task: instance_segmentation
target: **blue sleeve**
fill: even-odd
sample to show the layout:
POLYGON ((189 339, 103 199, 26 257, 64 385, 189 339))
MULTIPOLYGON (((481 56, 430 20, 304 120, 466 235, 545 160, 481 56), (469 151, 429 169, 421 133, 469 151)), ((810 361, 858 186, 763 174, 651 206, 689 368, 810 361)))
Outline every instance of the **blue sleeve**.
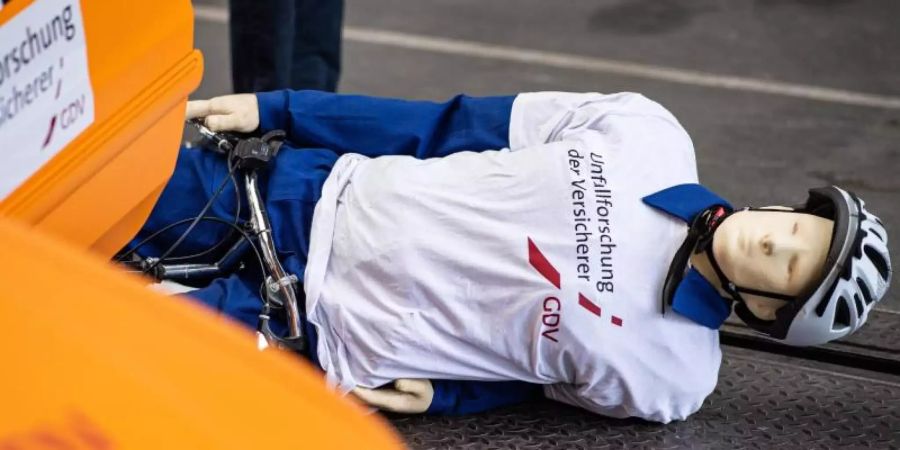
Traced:
POLYGON ((327 148, 340 154, 357 153, 372 157, 387 155, 408 155, 420 158, 439 157, 466 150, 479 151, 509 147, 509 122, 514 96, 492 97, 472 97, 459 95, 444 103, 379 98, 355 95, 345 95, 314 91, 283 91, 257 93, 260 113, 260 129, 264 132, 274 129, 284 129, 288 134, 288 139, 298 146, 327 148))
POLYGON ((436 415, 460 415, 476 413, 500 407, 519 403, 539 397, 542 391, 542 386, 518 381, 488 382, 452 380, 432 380, 434 395, 432 402, 425 414, 436 415))

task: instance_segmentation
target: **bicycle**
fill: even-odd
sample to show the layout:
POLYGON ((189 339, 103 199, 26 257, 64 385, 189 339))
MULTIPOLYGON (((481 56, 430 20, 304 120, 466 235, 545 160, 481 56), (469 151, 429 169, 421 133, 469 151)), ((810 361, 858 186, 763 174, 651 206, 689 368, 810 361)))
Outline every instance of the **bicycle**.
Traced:
POLYGON ((263 305, 257 328, 261 348, 274 347, 286 349, 301 354, 305 352, 307 343, 303 332, 297 292, 299 280, 296 275, 287 273, 278 259, 270 225, 259 186, 259 172, 267 168, 278 152, 285 137, 285 131, 275 130, 260 136, 213 132, 198 121, 189 120, 185 123, 199 131, 201 151, 215 151, 228 160, 228 177, 223 181, 197 216, 169 224, 113 258, 128 270, 152 277, 159 281, 190 282, 209 280, 227 275, 237 268, 249 250, 254 252, 264 280, 260 290, 263 305), (226 224, 240 236, 215 262, 196 262, 201 258, 214 252, 224 240, 198 254, 174 257, 170 256, 201 220, 226 224), (240 226, 240 195, 237 203, 234 222, 229 222, 219 217, 205 216, 230 179, 237 191, 236 172, 241 174, 250 212, 248 221, 240 226), (190 224, 177 240, 158 257, 142 257, 135 251, 167 230, 189 223, 190 224), (287 337, 279 337, 270 328, 271 313, 283 309, 287 320, 287 337))

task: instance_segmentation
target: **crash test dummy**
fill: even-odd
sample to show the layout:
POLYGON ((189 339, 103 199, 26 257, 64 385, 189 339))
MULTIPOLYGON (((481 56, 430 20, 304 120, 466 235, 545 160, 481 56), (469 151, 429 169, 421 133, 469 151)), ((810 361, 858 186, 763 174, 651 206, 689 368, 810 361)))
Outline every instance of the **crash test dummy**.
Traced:
MULTIPOLYGON (((445 103, 383 99, 305 91, 280 91, 189 102, 188 118, 202 118, 210 129, 248 132, 284 129, 288 137, 262 184, 280 260, 288 271, 302 278, 310 359, 340 392, 352 392, 373 406, 397 412, 451 414, 481 411, 541 395, 611 417, 637 417, 660 422, 683 419, 699 409, 716 384, 721 357, 717 330, 733 310, 753 330, 792 345, 817 345, 845 336, 859 329, 888 288, 891 272, 885 228, 856 195, 836 187, 811 189, 805 202, 793 208, 738 209, 698 183, 693 143, 674 115, 658 104, 633 92, 608 95, 551 92, 480 98, 458 96, 445 103)), ((181 150, 175 172, 136 242, 178 220, 195 216, 229 172, 225 158, 212 152, 186 148, 181 150)), ((259 271, 248 268, 192 292, 188 295, 254 328, 262 307, 259 271)), ((216 244, 229 230, 203 223, 185 239, 179 251, 190 254, 216 244)), ((139 249, 144 257, 157 254, 183 233, 175 227, 139 249)), ((210 213, 230 221, 235 213, 235 191, 218 196, 210 213)))

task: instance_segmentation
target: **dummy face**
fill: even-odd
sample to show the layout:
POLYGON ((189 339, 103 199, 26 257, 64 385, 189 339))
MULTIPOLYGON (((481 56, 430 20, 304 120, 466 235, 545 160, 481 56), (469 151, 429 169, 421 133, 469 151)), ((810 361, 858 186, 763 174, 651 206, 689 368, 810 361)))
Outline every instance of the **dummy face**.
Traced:
MULTIPOLYGON (((713 243, 713 251, 724 274, 738 286, 748 288, 789 295, 797 295, 821 279, 833 231, 833 221, 805 213, 787 213, 775 211, 756 211, 737 212, 724 221, 716 231, 713 243)), ((774 320, 776 310, 785 305, 785 301, 741 293, 750 311, 763 320, 774 320)))

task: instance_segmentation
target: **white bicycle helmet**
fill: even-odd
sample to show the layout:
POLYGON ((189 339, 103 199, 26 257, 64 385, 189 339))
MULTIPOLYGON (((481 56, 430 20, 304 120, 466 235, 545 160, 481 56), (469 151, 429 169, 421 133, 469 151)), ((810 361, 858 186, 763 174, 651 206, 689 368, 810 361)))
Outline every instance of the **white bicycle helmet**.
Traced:
POLYGON ((740 292, 785 299, 784 295, 741 288, 729 283, 736 302, 734 311, 750 328, 794 346, 819 345, 851 334, 863 325, 874 306, 885 295, 890 282, 891 270, 886 231, 880 220, 865 209, 863 201, 853 194, 833 186, 809 190, 808 202, 794 210, 834 220, 834 232, 825 264, 825 273, 821 282, 806 292, 789 299, 789 303, 777 311, 775 320, 768 321, 757 318, 740 299, 740 292))

